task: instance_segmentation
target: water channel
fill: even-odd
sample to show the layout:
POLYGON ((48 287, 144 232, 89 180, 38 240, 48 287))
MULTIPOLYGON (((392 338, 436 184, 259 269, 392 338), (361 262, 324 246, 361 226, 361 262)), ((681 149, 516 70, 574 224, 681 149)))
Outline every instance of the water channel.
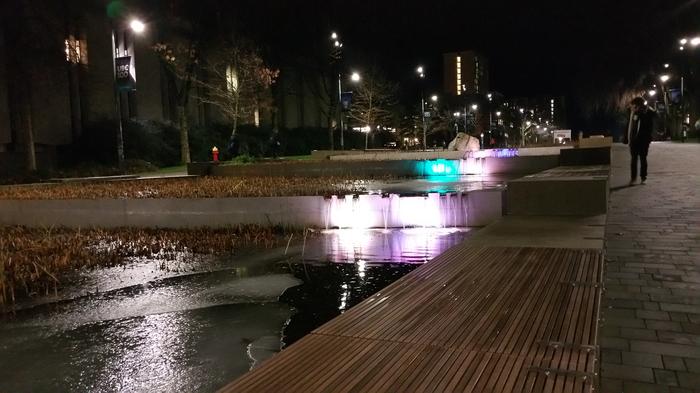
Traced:
POLYGON ((15 316, 0 323, 0 392, 213 392, 311 331, 465 238, 470 232, 464 229, 431 229, 415 228, 388 230, 332 230, 312 235, 306 245, 293 247, 285 255, 283 249, 245 254, 228 258, 195 258, 193 262, 184 261, 179 271, 161 272, 157 261, 136 261, 126 267, 86 271, 75 278, 75 284, 62 293, 63 300, 41 304, 21 305, 15 316))
MULTIPOLYGON (((390 229, 341 229, 319 230, 291 247, 272 250, 246 250, 228 258, 182 254, 164 270, 158 260, 133 260, 124 266, 79 272, 65 281, 72 283, 61 290, 59 299, 39 299, 20 303, 14 316, 0 316, 0 392, 213 392, 313 330, 469 236, 472 230, 457 227, 409 228, 390 229)), ((444 179, 418 180, 376 184, 367 192, 458 192, 499 186, 499 178, 477 186, 472 178, 444 179)))

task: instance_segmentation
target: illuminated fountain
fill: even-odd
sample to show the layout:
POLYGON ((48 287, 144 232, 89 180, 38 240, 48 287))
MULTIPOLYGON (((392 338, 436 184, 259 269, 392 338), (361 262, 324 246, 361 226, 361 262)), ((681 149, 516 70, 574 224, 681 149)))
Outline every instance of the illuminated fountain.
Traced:
POLYGON ((344 229, 358 229, 377 228, 381 229, 396 228, 434 228, 463 227, 467 226, 467 194, 461 193, 450 193, 444 194, 430 193, 426 195, 412 196, 405 196, 396 194, 382 195, 378 194, 358 195, 348 195, 341 197, 333 196, 325 201, 325 229, 335 228, 344 229))

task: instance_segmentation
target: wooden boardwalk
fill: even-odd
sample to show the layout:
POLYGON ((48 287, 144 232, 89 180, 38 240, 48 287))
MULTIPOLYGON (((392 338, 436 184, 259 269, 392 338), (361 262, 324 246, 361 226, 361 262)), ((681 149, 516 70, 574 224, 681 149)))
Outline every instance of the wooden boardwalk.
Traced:
POLYGON ((601 251, 580 249, 483 247, 466 242, 453 248, 324 325, 223 389, 224 392, 589 392, 597 382, 597 319, 600 299, 601 251))

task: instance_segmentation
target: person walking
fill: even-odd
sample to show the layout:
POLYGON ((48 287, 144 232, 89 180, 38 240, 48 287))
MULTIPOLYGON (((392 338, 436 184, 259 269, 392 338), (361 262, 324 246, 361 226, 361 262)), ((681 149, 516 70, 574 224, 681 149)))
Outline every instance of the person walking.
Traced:
POLYGON ((637 178, 638 160, 640 163, 640 168, 641 183, 645 184, 647 178, 648 170, 647 156, 652 138, 654 123, 656 114, 654 110, 648 107, 645 100, 641 97, 636 97, 631 102, 631 115, 625 142, 629 144, 631 159, 631 176, 630 185, 634 184, 637 178))

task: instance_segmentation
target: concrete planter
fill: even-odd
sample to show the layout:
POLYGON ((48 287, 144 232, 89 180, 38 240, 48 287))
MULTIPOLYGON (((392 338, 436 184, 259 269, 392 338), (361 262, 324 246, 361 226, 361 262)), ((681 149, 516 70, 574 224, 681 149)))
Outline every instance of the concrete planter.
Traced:
POLYGON ((0 200, 0 225, 21 225, 31 227, 63 226, 72 228, 89 227, 113 228, 118 227, 136 227, 183 228, 206 227, 218 228, 242 224, 279 225, 283 226, 328 228, 332 227, 355 228, 485 226, 502 216, 502 192, 498 190, 481 190, 463 194, 438 195, 434 193, 426 196, 370 195, 325 198, 320 196, 180 199, 111 199, 87 200, 0 200))

